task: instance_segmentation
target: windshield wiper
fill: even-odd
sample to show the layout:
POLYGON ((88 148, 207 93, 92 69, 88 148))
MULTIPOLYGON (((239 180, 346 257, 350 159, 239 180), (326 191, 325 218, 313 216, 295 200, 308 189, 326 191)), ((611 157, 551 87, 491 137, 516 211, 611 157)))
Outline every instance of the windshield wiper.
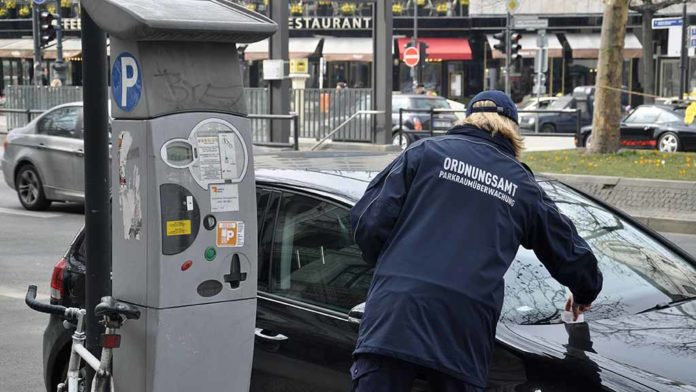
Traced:
POLYGON ((688 297, 689 296, 684 296, 684 297, 665 303, 661 303, 654 306, 645 310, 639 312, 636 314, 640 314, 652 311, 665 309, 671 307, 679 305, 696 299, 696 296, 688 297))

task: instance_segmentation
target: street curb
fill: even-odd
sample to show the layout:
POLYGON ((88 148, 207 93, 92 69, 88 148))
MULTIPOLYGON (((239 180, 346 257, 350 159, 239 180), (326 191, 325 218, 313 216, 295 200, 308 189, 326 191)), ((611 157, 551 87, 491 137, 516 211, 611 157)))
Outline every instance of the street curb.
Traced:
POLYGON ((639 221, 656 231, 670 232, 686 234, 696 234, 696 219, 692 219, 696 214, 696 208, 687 207, 696 205, 696 182, 688 181, 630 178, 606 176, 581 175, 550 173, 540 173, 573 186, 626 212, 639 221), (637 206, 636 198, 647 190, 654 190, 656 196, 652 198, 643 198, 637 206), (664 194, 678 201, 664 200, 664 194), (665 207, 673 205, 681 205, 679 209, 665 207))
POLYGON ((653 230, 659 232, 664 232, 686 234, 696 235, 696 221, 692 220, 684 220, 668 219, 652 217, 645 217, 630 215, 634 218, 653 230))

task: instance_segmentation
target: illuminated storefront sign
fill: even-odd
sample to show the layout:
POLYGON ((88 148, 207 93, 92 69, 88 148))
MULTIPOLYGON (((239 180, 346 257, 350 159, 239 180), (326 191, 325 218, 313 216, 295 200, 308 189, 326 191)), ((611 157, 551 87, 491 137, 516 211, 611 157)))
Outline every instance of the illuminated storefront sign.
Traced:
POLYGON ((297 30, 368 30, 372 29, 372 17, 293 17, 289 19, 289 28, 297 30))

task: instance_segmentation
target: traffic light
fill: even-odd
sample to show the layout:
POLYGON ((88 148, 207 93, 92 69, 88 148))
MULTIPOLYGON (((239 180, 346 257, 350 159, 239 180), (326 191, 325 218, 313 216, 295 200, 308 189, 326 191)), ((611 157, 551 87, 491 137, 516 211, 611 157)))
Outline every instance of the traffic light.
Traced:
POLYGON ((54 23, 55 19, 55 15, 47 11, 43 11, 39 13, 40 40, 40 44, 42 47, 48 45, 48 43, 56 38, 56 29, 54 23))
POLYGON ((506 43, 505 32, 500 32, 493 35, 493 38, 499 42, 493 45, 493 48, 503 53, 504 55, 506 52, 506 43))
POLYGON ((428 46, 426 43, 422 42, 418 42, 419 56, 419 63, 422 67, 424 65, 427 58, 427 52, 428 46))
POLYGON ((521 59, 522 55, 518 52, 521 50, 521 44, 519 44, 519 42, 522 36, 518 33, 513 33, 510 35, 511 49, 510 47, 511 55, 511 60, 514 61, 520 59, 521 59))

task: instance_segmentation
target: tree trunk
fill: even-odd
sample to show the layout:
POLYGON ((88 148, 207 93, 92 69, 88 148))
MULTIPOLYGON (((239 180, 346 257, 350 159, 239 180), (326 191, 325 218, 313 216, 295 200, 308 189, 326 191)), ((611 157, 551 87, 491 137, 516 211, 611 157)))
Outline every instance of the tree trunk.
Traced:
POLYGON ((620 93, 623 62, 623 51, 628 12, 628 6, 629 0, 606 0, 604 10, 599 55, 592 128, 592 142, 588 150, 589 153, 612 153, 618 151, 620 144, 620 128, 621 110, 620 93))
MULTIPOLYGON (((653 51, 653 33, 651 20, 654 16, 654 11, 650 10, 645 10, 642 14, 642 26, 643 66, 642 79, 641 83, 645 94, 655 94, 655 83, 653 51)), ((644 104, 650 104, 654 102, 654 97, 644 96, 644 104)))

